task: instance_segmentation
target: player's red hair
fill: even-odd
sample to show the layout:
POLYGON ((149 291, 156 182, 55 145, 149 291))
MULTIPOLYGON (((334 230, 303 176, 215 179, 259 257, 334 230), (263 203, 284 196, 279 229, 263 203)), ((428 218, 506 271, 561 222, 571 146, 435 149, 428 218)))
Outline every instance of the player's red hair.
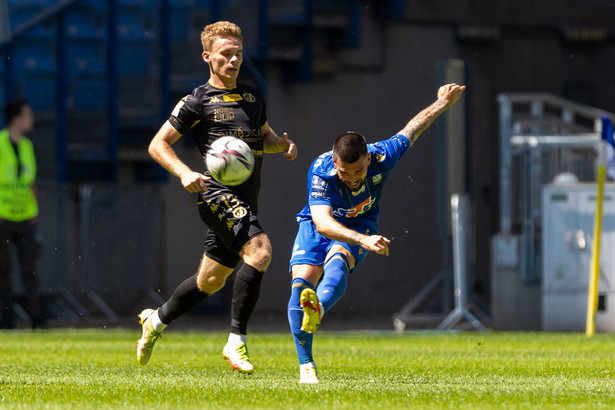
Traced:
POLYGON ((210 51, 213 43, 216 39, 228 37, 237 39, 243 42, 243 38, 240 27, 230 21, 220 21, 208 25, 203 28, 200 36, 202 45, 204 51, 210 51))

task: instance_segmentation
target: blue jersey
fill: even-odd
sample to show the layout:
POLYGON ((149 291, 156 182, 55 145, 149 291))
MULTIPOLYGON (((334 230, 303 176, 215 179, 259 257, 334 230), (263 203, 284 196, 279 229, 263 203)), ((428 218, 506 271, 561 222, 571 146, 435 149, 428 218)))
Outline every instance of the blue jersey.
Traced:
POLYGON ((399 160, 410 147, 409 139, 402 134, 397 134, 387 140, 380 141, 367 145, 368 153, 372 154, 364 184, 357 190, 353 191, 347 188, 339 179, 334 164, 331 151, 321 155, 312 163, 308 175, 308 185, 307 204, 297 215, 297 221, 311 219, 310 205, 328 205, 332 207, 333 217, 339 222, 347 226, 352 224, 355 218, 364 218, 376 222, 379 214, 379 202, 385 182, 399 160))

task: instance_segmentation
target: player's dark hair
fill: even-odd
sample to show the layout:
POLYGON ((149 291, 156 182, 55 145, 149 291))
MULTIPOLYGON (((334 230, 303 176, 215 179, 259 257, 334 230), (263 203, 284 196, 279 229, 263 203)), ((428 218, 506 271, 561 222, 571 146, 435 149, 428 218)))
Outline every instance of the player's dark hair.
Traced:
POLYGON ((14 99, 7 101, 4 108, 4 112, 6 124, 10 125, 14 118, 22 114, 23 107, 28 105, 28 103, 25 99, 21 98, 14 98, 14 99))
POLYGON ((345 163, 353 163, 359 160, 363 156, 368 155, 366 138, 361 134, 357 132, 348 131, 337 137, 333 145, 333 156, 341 161, 345 163))

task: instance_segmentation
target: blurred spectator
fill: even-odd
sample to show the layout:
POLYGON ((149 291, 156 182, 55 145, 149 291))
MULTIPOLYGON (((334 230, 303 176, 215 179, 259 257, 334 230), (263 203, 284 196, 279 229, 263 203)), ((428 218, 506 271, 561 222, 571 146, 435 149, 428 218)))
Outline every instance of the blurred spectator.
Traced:
POLYGON ((11 246, 16 248, 25 292, 24 307, 30 317, 33 328, 44 327, 44 322, 38 276, 36 267, 40 252, 40 235, 37 225, 38 208, 35 183, 36 173, 36 161, 32 142, 22 135, 33 129, 35 119, 30 105, 24 99, 14 99, 6 103, 5 110, 6 128, 0 131, 0 328, 14 328, 15 313, 12 308, 14 298, 11 280, 11 246))

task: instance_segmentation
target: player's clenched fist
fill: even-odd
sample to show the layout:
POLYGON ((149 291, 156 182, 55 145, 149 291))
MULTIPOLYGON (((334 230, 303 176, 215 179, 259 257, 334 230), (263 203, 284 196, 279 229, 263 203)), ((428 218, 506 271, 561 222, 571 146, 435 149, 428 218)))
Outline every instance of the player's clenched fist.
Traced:
POLYGON ((455 83, 450 83, 440 87, 437 94, 438 99, 445 101, 447 107, 453 105, 459 98, 463 92, 466 88, 466 86, 460 86, 455 83))
POLYGON ((205 181, 212 179, 198 172, 186 172, 180 175, 181 182, 185 189, 189 192, 194 193, 203 191, 207 191, 205 181))

